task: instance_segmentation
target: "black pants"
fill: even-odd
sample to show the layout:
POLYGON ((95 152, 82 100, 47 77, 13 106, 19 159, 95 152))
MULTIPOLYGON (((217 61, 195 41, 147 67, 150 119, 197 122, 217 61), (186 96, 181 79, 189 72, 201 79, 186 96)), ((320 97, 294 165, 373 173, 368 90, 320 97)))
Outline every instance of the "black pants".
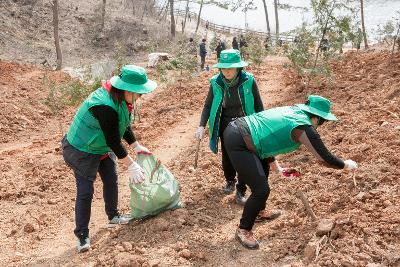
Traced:
POLYGON ((265 205, 270 192, 268 181, 269 165, 265 160, 261 160, 257 155, 249 151, 238 128, 234 122, 231 122, 225 130, 224 133, 224 139, 225 147, 233 166, 241 180, 244 184, 249 186, 251 193, 245 204, 239 228, 249 230, 251 230, 258 214, 261 210, 265 209, 265 205))
POLYGON ((200 56, 201 58, 201 70, 205 69, 204 68, 205 63, 205 59, 206 55, 202 56, 200 56))
POLYGON ((94 182, 98 171, 103 183, 103 196, 105 204, 105 211, 109 220, 118 214, 118 179, 116 167, 116 155, 110 152, 108 157, 100 161, 100 155, 91 154, 80 151, 73 147, 64 137, 62 142, 63 148, 63 155, 66 162, 72 169, 75 175, 77 192, 75 204, 75 217, 76 227, 74 232, 77 237, 89 237, 89 231, 88 227, 91 214, 91 206, 94 190, 94 182))
MULTIPOLYGON (((225 147, 224 137, 223 134, 220 137, 221 142, 222 162, 222 166, 226 182, 235 182, 236 173, 237 173, 233 165, 225 147)), ((244 182, 242 182, 242 180, 238 174, 238 182, 236 185, 236 189, 243 194, 245 194, 246 190, 246 186, 244 182)))

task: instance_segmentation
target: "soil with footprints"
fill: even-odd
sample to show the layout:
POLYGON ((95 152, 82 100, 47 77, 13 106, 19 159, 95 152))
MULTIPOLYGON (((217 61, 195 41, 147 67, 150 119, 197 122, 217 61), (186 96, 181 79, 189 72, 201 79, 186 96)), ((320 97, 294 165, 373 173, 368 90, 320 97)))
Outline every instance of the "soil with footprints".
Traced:
MULTIPOLYGON (((153 151, 173 173, 180 182, 183 208, 173 211, 168 211, 150 219, 132 222, 126 226, 108 227, 102 196, 102 185, 99 178, 96 182, 90 226, 92 249, 84 254, 76 253, 76 240, 73 234, 74 222, 75 182, 72 173, 64 163, 60 149, 60 141, 73 117, 76 107, 68 107, 55 113, 44 104, 48 93, 44 80, 47 76, 59 84, 71 78, 60 72, 51 72, 32 66, 0 61, 0 92, 2 96, 0 115, 0 170, 0 201, 1 205, 0 234, 2 243, 0 266, 275 266, 400 266, 400 188, 399 184, 400 118, 400 54, 396 54, 392 62, 387 52, 347 53, 343 61, 331 63, 335 79, 316 82, 306 87, 295 73, 283 67, 286 62, 283 58, 267 57, 260 67, 248 68, 255 74, 266 108, 303 103, 309 94, 321 94, 333 102, 333 113, 339 118, 339 122, 323 124, 318 130, 327 146, 341 158, 356 160, 360 167, 354 174, 324 167, 303 147, 297 152, 277 157, 283 165, 297 168, 302 174, 300 178, 290 179, 271 174, 269 178, 271 192, 266 208, 284 210, 283 215, 274 221, 255 224, 254 232, 261 244, 259 250, 247 250, 234 239, 234 233, 241 217, 242 207, 235 204, 233 195, 224 195, 221 190, 224 182, 219 155, 212 154, 208 148, 208 136, 201 143, 198 169, 193 169, 196 144, 194 135, 213 72, 203 72, 180 87, 162 85, 152 94, 140 100, 140 120, 134 122, 134 131, 139 141, 153 151), (318 220, 312 221, 296 194, 299 190, 305 194, 318 220)), ((129 212, 129 191, 126 178, 121 167, 119 205, 122 212, 129 212)), ((155 78, 154 70, 150 70, 149 77, 155 78)))

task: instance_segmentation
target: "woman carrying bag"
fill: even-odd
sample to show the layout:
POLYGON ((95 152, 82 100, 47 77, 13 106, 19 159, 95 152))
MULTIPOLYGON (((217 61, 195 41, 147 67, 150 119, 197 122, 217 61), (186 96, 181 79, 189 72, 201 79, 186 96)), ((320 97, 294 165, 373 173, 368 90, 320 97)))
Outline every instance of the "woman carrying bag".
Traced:
POLYGON ((76 227, 74 232, 78 239, 78 252, 88 251, 90 247, 89 230, 88 226, 90 220, 91 206, 94 190, 94 182, 98 172, 103 183, 103 196, 105 204, 105 211, 111 224, 127 224, 131 217, 121 215, 118 210, 118 188, 117 157, 126 167, 131 183, 141 183, 144 178, 142 169, 129 155, 121 140, 123 139, 134 148, 136 153, 151 154, 148 149, 137 142, 130 125, 136 114, 136 102, 142 94, 151 93, 158 86, 155 82, 147 79, 145 69, 132 65, 127 65, 122 67, 120 74, 105 82, 102 87, 91 93, 79 108, 67 133, 62 142, 64 160, 72 168, 76 180, 77 194, 75 204, 75 217, 76 227))

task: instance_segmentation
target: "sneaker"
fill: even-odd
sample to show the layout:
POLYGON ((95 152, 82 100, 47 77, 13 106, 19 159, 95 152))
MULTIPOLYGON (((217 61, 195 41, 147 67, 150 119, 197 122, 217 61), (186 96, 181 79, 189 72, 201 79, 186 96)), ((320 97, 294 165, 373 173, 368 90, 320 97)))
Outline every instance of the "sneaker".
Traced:
POLYGON ((235 238, 245 247, 249 249, 257 249, 259 248, 259 244, 257 240, 254 237, 252 232, 247 230, 238 228, 236 231, 235 238))
POLYGON ((223 188, 223 192, 226 194, 230 194, 234 192, 235 191, 235 187, 236 181, 227 181, 226 185, 223 188))
POLYGON ((128 224, 131 219, 133 219, 128 215, 121 215, 119 214, 115 216, 108 222, 111 224, 128 224))
POLYGON ((236 193, 235 200, 237 204, 244 206, 247 200, 246 196, 245 198, 245 193, 239 192, 241 191, 236 190, 236 193))
POLYGON ((80 253, 88 251, 90 248, 90 241, 89 237, 88 237, 83 236, 78 238, 78 243, 77 247, 78 253, 80 253))

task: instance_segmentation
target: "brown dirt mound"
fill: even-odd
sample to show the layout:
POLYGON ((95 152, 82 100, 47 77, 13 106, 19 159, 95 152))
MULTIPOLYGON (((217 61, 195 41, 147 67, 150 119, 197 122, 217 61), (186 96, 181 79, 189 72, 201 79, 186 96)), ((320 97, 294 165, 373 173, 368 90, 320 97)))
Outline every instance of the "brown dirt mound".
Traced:
MULTIPOLYGON (((92 235, 92 251, 79 256, 69 238, 73 227, 74 180, 71 173, 64 164, 58 146, 60 138, 59 123, 49 114, 33 120, 33 114, 24 115, 36 122, 27 126, 27 131, 42 137, 22 148, 15 147, 0 153, 1 184, 0 201, 2 205, 0 236, 5 246, 0 261, 1 265, 39 265, 150 266, 229 266, 380 266, 397 266, 400 262, 400 218, 398 214, 400 189, 398 184, 400 143, 399 136, 399 71, 400 54, 396 55, 394 63, 387 65, 389 53, 346 54, 345 60, 332 65, 336 78, 332 83, 322 80, 305 90, 293 72, 284 69, 281 59, 270 58, 259 68, 252 69, 263 91, 265 106, 290 105, 303 102, 310 93, 322 94, 333 102, 333 112, 340 120, 336 123, 327 123, 318 129, 324 141, 339 157, 357 160, 360 167, 354 175, 323 167, 307 152, 303 150, 279 158, 282 163, 300 169, 302 176, 296 179, 283 179, 271 173, 270 182, 272 190, 267 207, 285 210, 284 215, 274 221, 257 224, 254 231, 262 243, 259 251, 248 251, 234 240, 234 231, 239 221, 242 209, 234 203, 233 197, 222 195, 223 176, 219 158, 211 155, 204 139, 200 152, 199 167, 193 172, 194 146, 178 152, 168 166, 181 183, 181 197, 186 207, 178 210, 166 212, 148 220, 135 222, 125 227, 109 228, 97 228, 92 235), (300 200, 295 197, 296 190, 304 191, 317 217, 334 223, 326 238, 316 231, 317 224, 309 219, 300 200), (55 237, 64 235, 67 241, 62 242, 55 237), (47 244, 56 244, 58 248, 49 248, 47 244)), ((182 87, 165 87, 140 105, 141 121, 134 125, 140 141, 154 149, 154 140, 162 141, 164 133, 187 117, 200 112, 208 87, 209 73, 192 80, 182 87)), ((28 101, 37 93, 28 90, 20 96, 17 89, 25 83, 17 78, 25 75, 40 84, 41 71, 30 67, 1 62, 0 69, 9 69, 1 80, 3 90, 14 90, 16 102, 6 99, 7 106, 28 101)), ((65 129, 74 113, 73 109, 65 111, 62 123, 65 129)), ((10 129, 16 143, 23 143, 26 136, 10 129)), ((5 128, 12 127, 12 119, 22 113, 16 112, 7 116, 5 128)), ((101 201, 101 183, 96 182, 95 202, 101 201)), ((181 129, 191 131, 196 129, 181 129)))

